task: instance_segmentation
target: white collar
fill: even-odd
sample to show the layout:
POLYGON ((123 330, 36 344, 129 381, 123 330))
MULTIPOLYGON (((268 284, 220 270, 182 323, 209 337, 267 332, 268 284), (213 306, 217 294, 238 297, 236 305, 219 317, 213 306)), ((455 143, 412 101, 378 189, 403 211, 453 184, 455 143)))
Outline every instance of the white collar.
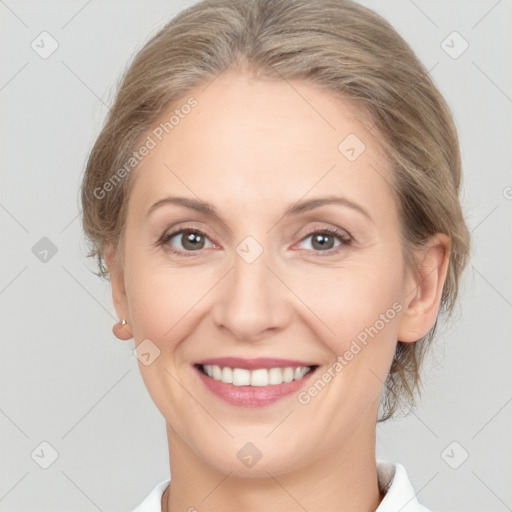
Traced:
MULTIPOLYGON (((411 484, 404 466, 399 463, 393 463, 381 460, 377 460, 377 471, 380 491, 385 495, 379 506, 375 512, 430 512, 430 510, 419 504, 411 484)), ((170 479, 166 479, 157 484, 148 495, 132 512, 161 512, 161 499, 164 492, 170 483, 170 479)))
POLYGON ((377 470, 379 487, 384 496, 376 512, 430 512, 428 509, 419 503, 406 471, 403 465, 399 463, 393 463, 381 460, 377 460, 377 470))

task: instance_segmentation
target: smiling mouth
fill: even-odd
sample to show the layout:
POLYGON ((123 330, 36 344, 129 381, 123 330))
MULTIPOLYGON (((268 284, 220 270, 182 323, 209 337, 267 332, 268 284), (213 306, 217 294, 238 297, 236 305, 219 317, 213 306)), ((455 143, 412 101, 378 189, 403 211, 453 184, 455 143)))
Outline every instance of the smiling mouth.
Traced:
POLYGON ((211 379, 235 386, 247 386, 256 387, 273 386, 291 382, 295 380, 300 380, 316 369, 318 365, 295 367, 287 367, 263 368, 251 370, 243 368, 232 368, 227 366, 195 364, 195 366, 205 375, 211 379))

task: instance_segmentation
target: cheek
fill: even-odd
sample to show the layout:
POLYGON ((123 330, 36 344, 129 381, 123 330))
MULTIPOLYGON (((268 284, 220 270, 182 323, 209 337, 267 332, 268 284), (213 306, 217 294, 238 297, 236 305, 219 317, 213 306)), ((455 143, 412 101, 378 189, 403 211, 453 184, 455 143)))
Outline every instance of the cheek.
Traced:
POLYGON ((218 272, 213 268, 206 271, 191 267, 182 269, 177 266, 163 265, 161 261, 154 261, 146 255, 133 253, 126 260, 126 266, 128 279, 126 284, 131 319, 133 324, 133 334, 136 342, 149 338, 163 351, 171 352, 180 341, 187 336, 193 324, 198 322, 198 315, 202 315, 208 293, 219 279, 218 272))
POLYGON ((163 339, 173 339, 179 330, 180 320, 186 316, 187 312, 197 300, 197 293, 191 289, 190 282, 186 283, 179 277, 172 279, 162 273, 147 274, 140 272, 136 279, 132 280, 131 287, 133 291, 130 295, 130 313, 133 320, 134 338, 137 342, 142 339, 147 338, 153 340, 157 345, 161 345, 163 339))
POLYGON ((296 276, 294 290, 303 300, 313 314, 319 327, 317 333, 335 354, 342 354, 349 349, 352 342, 357 339, 363 344, 370 339, 378 338, 387 340, 383 344, 386 350, 396 342, 397 325, 401 308, 400 302, 403 278, 403 268, 400 262, 385 261, 383 257, 380 263, 374 261, 370 264, 359 264, 337 269, 324 269, 320 272, 312 272, 307 275, 296 276))

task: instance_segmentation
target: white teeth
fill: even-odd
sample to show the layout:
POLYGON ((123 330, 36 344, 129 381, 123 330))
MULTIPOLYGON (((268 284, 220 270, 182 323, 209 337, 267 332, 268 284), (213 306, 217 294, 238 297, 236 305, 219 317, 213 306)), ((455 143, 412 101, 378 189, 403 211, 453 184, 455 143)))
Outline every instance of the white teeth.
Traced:
POLYGON ((251 372, 250 383, 251 386, 265 386, 269 385, 269 379, 268 370, 266 369, 256 369, 251 372))
POLYGON ((224 367, 222 371, 222 378, 221 380, 225 383, 232 383, 233 381, 233 373, 232 369, 228 367, 224 367))
POLYGON ((302 379, 310 370, 310 367, 303 367, 291 368, 293 367, 250 370, 238 368, 221 367, 217 365, 203 365, 204 372, 210 377, 228 384, 232 384, 236 386, 261 386, 276 385, 302 379))
POLYGON ((213 378, 216 380, 221 380, 222 375, 221 368, 218 366, 213 366, 212 369, 213 374, 213 378))
POLYGON ((284 369, 283 375, 283 379, 285 383, 291 382, 294 378, 294 369, 290 367, 288 367, 284 369))
POLYGON ((284 379, 283 380, 282 370, 279 368, 272 368, 268 371, 269 377, 269 383, 270 385, 274 385, 281 384, 282 383, 284 379))
POLYGON ((303 370, 299 367, 295 369, 293 378, 295 379, 293 380, 299 380, 305 374, 301 371, 303 370))
POLYGON ((251 372, 248 370, 244 369, 234 368, 233 371, 233 380, 232 384, 236 386, 250 385, 251 377, 251 372))

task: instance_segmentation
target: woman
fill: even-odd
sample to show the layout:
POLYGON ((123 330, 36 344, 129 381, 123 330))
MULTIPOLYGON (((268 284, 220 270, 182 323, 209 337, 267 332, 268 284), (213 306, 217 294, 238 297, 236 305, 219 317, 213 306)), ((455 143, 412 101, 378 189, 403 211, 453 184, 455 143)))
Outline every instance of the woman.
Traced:
POLYGON ((402 464, 375 460, 375 423, 391 418, 404 400, 413 403, 424 353, 432 341, 439 312, 452 310, 469 250, 469 236, 458 198, 461 176, 457 135, 448 107, 413 52, 388 23, 368 9, 346 0, 252 0, 248 1, 210 0, 198 3, 177 16, 141 49, 125 74, 110 114, 89 158, 82 187, 83 223, 102 276, 110 278, 114 304, 120 319, 113 332, 122 340, 134 339, 140 370, 150 395, 166 421, 172 480, 161 481, 134 511, 217 510, 267 510, 422 511, 402 464))

